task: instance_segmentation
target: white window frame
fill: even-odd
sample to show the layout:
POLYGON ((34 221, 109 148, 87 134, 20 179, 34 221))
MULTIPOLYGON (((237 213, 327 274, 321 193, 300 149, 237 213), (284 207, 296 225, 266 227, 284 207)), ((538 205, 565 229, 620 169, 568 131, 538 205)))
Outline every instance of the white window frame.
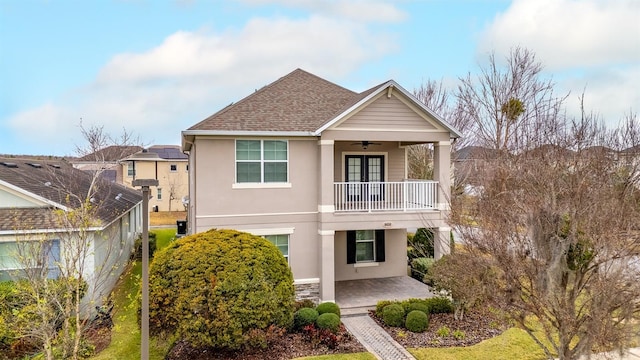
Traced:
POLYGON ((135 175, 135 166, 134 162, 127 162, 127 176, 130 177, 134 177, 135 175))
POLYGON ((356 230, 356 263, 369 263, 376 262, 376 240, 375 236, 376 236, 375 230, 356 230), (372 245, 372 250, 373 258, 371 259, 362 260, 358 260, 358 244, 361 243, 371 243, 372 245), (365 231, 369 231, 372 232, 373 237, 370 239, 365 239, 359 240, 358 238, 358 234, 365 231))
POLYGON ((281 139, 235 139, 234 155, 235 157, 234 168, 234 178, 235 176, 234 188, 257 187, 290 187, 289 180, 289 175, 290 171, 289 166, 289 160, 290 156, 289 149, 289 141, 281 139), (238 141, 260 141, 260 159, 252 160, 237 160, 237 145, 238 141), (260 182, 238 182, 238 163, 255 163, 260 162, 260 182), (264 160, 264 141, 283 141, 286 145, 286 160, 264 160), (265 182, 264 178, 265 172, 264 167, 265 163, 286 163, 286 177, 285 181, 273 182, 265 182))
POLYGON ((289 234, 273 234, 269 235, 263 235, 263 237, 269 241, 277 247, 285 258, 288 264, 289 263, 290 249, 290 238, 289 234), (268 237, 286 237, 286 241, 287 253, 285 254, 280 250, 280 246, 277 241, 280 239, 276 239, 275 242, 271 239, 268 237))
POLYGON ((178 170, 178 165, 176 164, 170 164, 170 172, 177 172, 178 170))
POLYGON ((162 201, 162 188, 157 188, 157 193, 156 198, 158 201, 162 201))

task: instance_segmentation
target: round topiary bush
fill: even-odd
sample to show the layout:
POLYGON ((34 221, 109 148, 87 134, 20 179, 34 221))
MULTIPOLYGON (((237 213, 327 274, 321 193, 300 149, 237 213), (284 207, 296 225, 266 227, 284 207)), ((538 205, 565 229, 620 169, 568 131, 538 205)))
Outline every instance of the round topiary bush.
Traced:
POLYGON ((293 322, 294 297, 293 278, 289 266, 277 247, 264 238, 232 230, 212 230, 184 237, 157 252, 150 266, 149 292, 150 330, 155 333, 164 331, 175 332, 179 338, 187 341, 196 346, 207 346, 236 349, 244 344, 246 332, 266 329, 271 325, 289 329, 293 322))
POLYGON ((311 308, 302 308, 294 313, 294 327, 297 329, 301 329, 308 325, 315 323, 319 315, 315 309, 311 308))
POLYGON ((429 304, 423 301, 419 301, 417 302, 412 302, 408 303, 405 307, 405 311, 407 314, 411 312, 412 311, 416 310, 424 312, 425 314, 429 314, 430 313, 430 309, 429 304))
POLYGON ((340 325, 340 320, 339 316, 334 313, 324 313, 319 315, 316 321, 316 325, 321 329, 327 329, 334 333, 338 332, 340 325))
POLYGON ((425 312, 418 310, 413 310, 407 314, 405 324, 405 328, 411 332, 420 333, 425 331, 428 327, 428 316, 425 312))
POLYGON ((386 306, 383 310, 383 320, 386 325, 398 327, 403 325, 404 321, 404 314, 405 316, 404 308, 399 304, 394 303, 386 306))
POLYGON ((319 315, 321 315, 325 313, 333 313, 339 316, 340 318, 340 309, 338 305, 332 302, 326 302, 319 304, 316 308, 316 309, 319 315))

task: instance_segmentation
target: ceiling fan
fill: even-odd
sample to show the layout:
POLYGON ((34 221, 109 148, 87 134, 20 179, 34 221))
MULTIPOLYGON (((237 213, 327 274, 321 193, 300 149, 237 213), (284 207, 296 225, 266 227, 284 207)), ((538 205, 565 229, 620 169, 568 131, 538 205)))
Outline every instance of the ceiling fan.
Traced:
POLYGON ((364 150, 365 148, 365 150, 371 145, 381 145, 381 143, 375 142, 366 141, 363 141, 359 142, 355 142, 350 145, 361 145, 364 150))

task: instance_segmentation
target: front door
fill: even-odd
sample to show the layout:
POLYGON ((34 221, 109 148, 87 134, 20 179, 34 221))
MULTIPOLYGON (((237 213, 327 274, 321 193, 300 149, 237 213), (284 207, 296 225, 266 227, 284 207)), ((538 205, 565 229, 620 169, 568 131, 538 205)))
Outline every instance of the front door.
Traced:
POLYGON ((360 200, 375 201, 382 200, 383 196, 384 166, 384 155, 346 155, 345 160, 345 182, 361 183, 359 184, 347 185, 347 191, 348 199, 352 201, 362 201, 360 200))

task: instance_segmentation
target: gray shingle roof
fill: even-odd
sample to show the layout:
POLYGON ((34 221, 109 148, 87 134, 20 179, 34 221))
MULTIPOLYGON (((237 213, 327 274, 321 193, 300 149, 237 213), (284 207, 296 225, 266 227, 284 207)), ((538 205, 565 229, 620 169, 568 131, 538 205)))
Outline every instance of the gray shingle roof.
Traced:
POLYGON ((118 161, 139 151, 143 148, 139 146, 125 146, 113 145, 104 148, 100 150, 83 156, 74 161, 91 162, 113 162, 118 161))
MULTIPOLYGON (((287 75, 264 87, 234 104, 230 105, 188 129, 191 130, 259 131, 302 131, 313 132, 342 112, 365 97, 367 92, 358 94, 300 69, 297 69, 287 75)), ((375 87, 367 91, 372 92, 375 87)))
MULTIPOLYGON (((109 181, 103 178, 93 179, 92 174, 73 168, 67 161, 53 160, 37 160, 22 158, 0 158, 0 180, 50 202, 48 208, 77 208, 81 202, 89 196, 93 199, 92 203, 98 208, 94 218, 104 226, 116 219, 137 204, 143 200, 140 192, 109 181), (94 191, 89 195, 93 180, 94 191)), ((40 229, 51 228, 53 219, 48 215, 44 217, 45 210, 30 208, 5 208, 0 208, 0 230, 13 230, 18 227, 23 229, 27 226, 40 229), (15 224, 18 217, 22 223, 15 224)))
POLYGON ((155 145, 148 148, 148 151, 156 153, 160 158, 170 160, 185 160, 189 157, 181 151, 180 146, 176 145, 155 145))

